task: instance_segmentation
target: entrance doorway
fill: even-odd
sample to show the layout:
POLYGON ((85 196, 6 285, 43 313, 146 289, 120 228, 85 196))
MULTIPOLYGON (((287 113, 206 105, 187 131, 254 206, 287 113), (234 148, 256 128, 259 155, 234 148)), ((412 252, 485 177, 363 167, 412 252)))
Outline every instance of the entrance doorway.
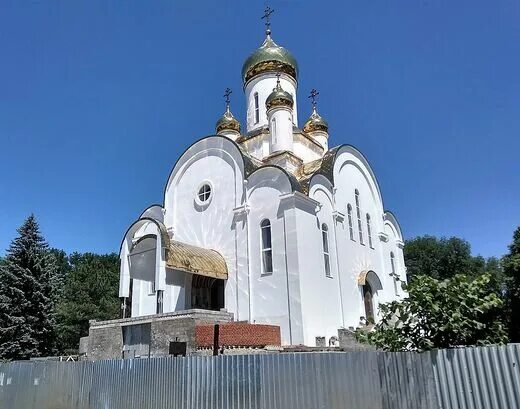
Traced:
POLYGON ((369 283, 367 281, 363 287, 363 295, 365 310, 365 317, 368 323, 374 323, 374 319, 373 296, 373 292, 371 287, 369 283))
POLYGON ((224 280, 193 274, 191 288, 191 308, 203 309, 219 311, 222 308, 224 308, 224 280))

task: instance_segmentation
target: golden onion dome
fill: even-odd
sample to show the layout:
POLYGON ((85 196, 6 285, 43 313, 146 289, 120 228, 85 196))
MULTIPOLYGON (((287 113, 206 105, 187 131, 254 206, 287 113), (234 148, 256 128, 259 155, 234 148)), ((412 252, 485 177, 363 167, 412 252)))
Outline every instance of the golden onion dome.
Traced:
POLYGON ((309 133, 317 131, 328 132, 328 125, 327 121, 320 116, 317 111, 314 105, 313 111, 309 118, 303 126, 303 130, 305 133, 309 133))
POLYGON ((277 45, 272 39, 270 35, 270 31, 268 31, 267 36, 263 44, 250 55, 243 64, 242 71, 242 78, 245 85, 251 78, 266 72, 281 72, 287 74, 297 81, 298 69, 298 65, 296 60, 288 50, 283 47, 277 45))
POLYGON ((231 130, 240 133, 240 124, 238 120, 234 117, 229 108, 229 105, 227 105, 225 113, 221 117, 216 124, 216 132, 217 134, 224 130, 231 130))
POLYGON ((266 100, 266 106, 267 110, 277 106, 286 106, 292 108, 294 104, 293 98, 291 94, 283 90, 282 86, 281 88, 279 77, 276 86, 266 100))

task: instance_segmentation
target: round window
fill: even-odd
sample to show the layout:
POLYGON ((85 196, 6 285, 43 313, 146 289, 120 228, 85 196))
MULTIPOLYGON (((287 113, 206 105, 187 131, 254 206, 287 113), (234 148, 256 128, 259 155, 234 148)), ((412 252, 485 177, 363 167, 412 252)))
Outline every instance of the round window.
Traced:
POLYGON ((196 200, 199 205, 204 205, 208 204, 211 198, 212 194, 212 189, 211 185, 207 182, 204 182, 199 188, 197 193, 196 200))

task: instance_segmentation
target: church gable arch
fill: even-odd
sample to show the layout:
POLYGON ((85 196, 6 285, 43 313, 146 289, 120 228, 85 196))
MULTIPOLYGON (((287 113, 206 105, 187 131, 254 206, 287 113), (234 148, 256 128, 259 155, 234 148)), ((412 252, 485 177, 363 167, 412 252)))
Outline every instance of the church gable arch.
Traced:
POLYGON ((324 175, 318 174, 312 180, 310 186, 309 193, 309 197, 318 201, 324 205, 323 200, 320 200, 321 197, 326 197, 328 203, 331 207, 333 204, 333 186, 331 182, 324 175))
POLYGON ((206 157, 217 157, 222 159, 222 163, 227 163, 233 171, 234 177, 235 193, 238 195, 241 191, 241 183, 247 170, 250 166, 249 162, 245 159, 237 144, 226 137, 216 135, 203 138, 190 146, 186 150, 180 157, 175 164, 169 176, 165 187, 164 196, 165 210, 172 206, 175 188, 191 165, 206 157))
POLYGON ((164 216, 163 209, 162 205, 157 204, 153 204, 148 207, 144 210, 143 211, 139 217, 139 219, 145 218, 148 217, 157 220, 161 222, 164 222, 164 216))
POLYGON ((126 244, 129 251, 132 246, 132 242, 136 234, 141 229, 143 234, 150 234, 150 228, 159 237, 161 242, 161 246, 166 248, 169 243, 169 238, 167 230, 164 224, 160 221, 150 217, 141 217, 130 225, 125 234, 123 238, 122 242, 120 246, 120 257, 126 244))
POLYGON ((281 194, 291 193, 295 191, 299 191, 299 184, 295 178, 282 168, 274 165, 267 165, 256 170, 247 178, 248 192, 248 198, 250 198, 256 190, 264 187, 268 187, 277 190, 281 194))
MULTIPOLYGON (((374 173, 367 159, 356 149, 350 145, 344 145, 337 151, 336 158, 334 165, 334 170, 335 186, 337 187, 347 181, 349 177, 345 176, 354 169, 363 179, 371 195, 373 200, 382 214, 383 206, 383 202, 378 182, 374 173)), ((353 188, 359 188, 357 185, 353 188)))
POLYGON ((158 281, 159 267, 161 260, 164 260, 165 255, 165 251, 169 246, 169 235, 163 223, 155 219, 148 217, 142 217, 134 222, 128 229, 125 234, 120 247, 120 257, 121 261, 120 270, 120 284, 119 293, 120 297, 127 297, 131 295, 132 287, 131 282, 134 278, 142 281, 146 281, 150 283, 150 288, 155 289, 155 285, 158 281))
POLYGON ((396 240, 403 240, 403 238, 400 226, 394 214, 387 210, 384 214, 385 224, 385 232, 390 231, 393 236, 396 240))

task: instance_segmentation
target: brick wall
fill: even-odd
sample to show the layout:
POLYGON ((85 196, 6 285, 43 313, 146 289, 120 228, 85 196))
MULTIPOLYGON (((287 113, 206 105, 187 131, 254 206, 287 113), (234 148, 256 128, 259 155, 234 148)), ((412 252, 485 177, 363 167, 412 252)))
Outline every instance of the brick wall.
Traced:
MULTIPOLYGON (((230 347, 263 347, 268 345, 281 346, 280 328, 277 326, 235 322, 233 323, 221 323, 219 329, 219 346, 230 347)), ((197 347, 212 347, 214 336, 214 325, 197 325, 195 329, 197 347)))

